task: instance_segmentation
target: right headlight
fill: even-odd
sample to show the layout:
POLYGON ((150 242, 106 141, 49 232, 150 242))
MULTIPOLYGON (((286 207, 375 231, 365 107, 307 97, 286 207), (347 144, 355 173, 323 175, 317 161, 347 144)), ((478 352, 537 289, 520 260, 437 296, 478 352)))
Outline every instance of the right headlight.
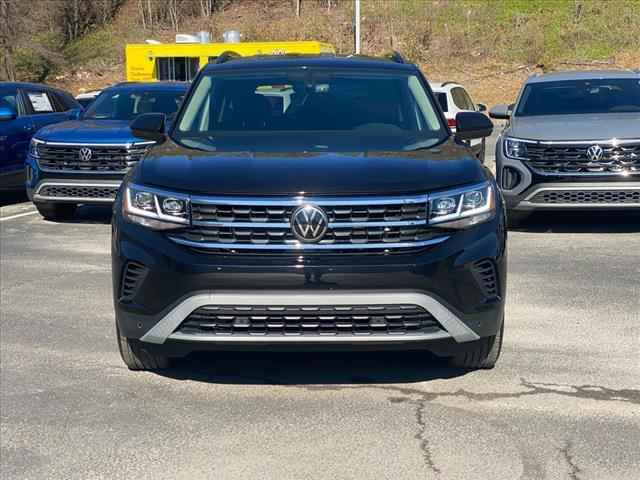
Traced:
POLYGON ((29 145, 29 153, 32 157, 37 159, 40 158, 39 146, 45 143, 44 141, 34 138, 32 138, 29 145))
POLYGON ((490 183, 485 183, 436 193, 429 196, 429 224, 445 228, 464 229, 487 221, 493 218, 495 214, 495 194, 494 189, 490 183))
POLYGON ((126 184, 123 201, 123 215, 128 221, 156 230, 166 230, 180 228, 190 224, 190 201, 187 195, 163 191, 135 184, 126 184))
POLYGON ((506 157, 514 159, 522 160, 526 159, 527 151, 527 143, 519 139, 512 138, 506 137, 503 143, 504 148, 503 152, 506 157))

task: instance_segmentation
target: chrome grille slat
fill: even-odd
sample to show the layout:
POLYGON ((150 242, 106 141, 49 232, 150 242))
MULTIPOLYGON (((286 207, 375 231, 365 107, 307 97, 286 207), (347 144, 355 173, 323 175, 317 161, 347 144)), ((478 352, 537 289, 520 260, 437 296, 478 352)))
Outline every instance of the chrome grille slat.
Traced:
POLYGON ((625 175, 640 174, 640 140, 617 145, 612 142, 578 142, 574 144, 543 142, 538 143, 526 142, 526 162, 537 173, 544 175, 625 175), (603 150, 602 160, 594 161, 587 155, 588 148, 594 145, 599 145, 603 150))

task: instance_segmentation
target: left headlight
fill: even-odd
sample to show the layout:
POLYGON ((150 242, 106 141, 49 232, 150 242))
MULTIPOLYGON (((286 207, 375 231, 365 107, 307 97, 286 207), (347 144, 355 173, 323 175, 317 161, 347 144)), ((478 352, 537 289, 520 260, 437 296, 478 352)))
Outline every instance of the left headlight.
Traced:
POLYGON ((36 139, 37 138, 32 138, 29 145, 29 154, 34 158, 40 158, 39 146, 45 143, 44 141, 36 139))
POLYGON ((123 214, 126 219, 134 223, 156 230, 166 230, 180 228, 190 224, 190 201, 187 195, 164 191, 134 184, 126 184, 123 201, 123 214))
POLYGON ((495 214, 495 193, 492 184, 485 183, 437 193, 430 195, 429 200, 429 224, 445 228, 463 229, 492 219, 495 214))

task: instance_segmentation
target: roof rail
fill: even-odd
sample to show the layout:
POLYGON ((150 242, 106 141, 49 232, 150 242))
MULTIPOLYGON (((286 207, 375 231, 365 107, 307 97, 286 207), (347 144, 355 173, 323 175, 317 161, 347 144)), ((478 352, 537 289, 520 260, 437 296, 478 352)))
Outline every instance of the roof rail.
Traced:
POLYGON ((402 64, 406 63, 404 59, 401 54, 397 51, 393 50, 389 56, 388 54, 388 58, 393 62, 402 64))
POLYGON ((225 51, 216 58, 214 63, 217 64, 221 64, 240 57, 242 56, 237 53, 232 51, 225 51))

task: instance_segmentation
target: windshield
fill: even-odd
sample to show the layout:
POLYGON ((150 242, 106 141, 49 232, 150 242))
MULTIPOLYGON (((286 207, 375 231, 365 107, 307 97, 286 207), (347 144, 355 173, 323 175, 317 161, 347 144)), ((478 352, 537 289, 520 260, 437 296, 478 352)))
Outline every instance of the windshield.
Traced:
POLYGON ((169 91, 154 90, 150 91, 116 89, 101 94, 90 106, 84 115, 84 119, 103 120, 131 120, 140 114, 149 113, 163 113, 169 116, 175 114, 185 93, 173 90, 169 91))
POLYGON ((448 135, 419 78, 411 73, 344 70, 299 67, 295 68, 226 74, 202 75, 173 132, 174 139, 190 147, 205 149, 289 150, 304 149, 314 150, 337 149, 373 150, 422 148, 434 145, 445 139, 448 135))
POLYGON ((640 79, 589 79, 585 80, 557 81, 538 83, 527 85, 523 93, 515 114, 517 116, 560 115, 573 114, 594 114, 632 112, 640 112, 640 79))

